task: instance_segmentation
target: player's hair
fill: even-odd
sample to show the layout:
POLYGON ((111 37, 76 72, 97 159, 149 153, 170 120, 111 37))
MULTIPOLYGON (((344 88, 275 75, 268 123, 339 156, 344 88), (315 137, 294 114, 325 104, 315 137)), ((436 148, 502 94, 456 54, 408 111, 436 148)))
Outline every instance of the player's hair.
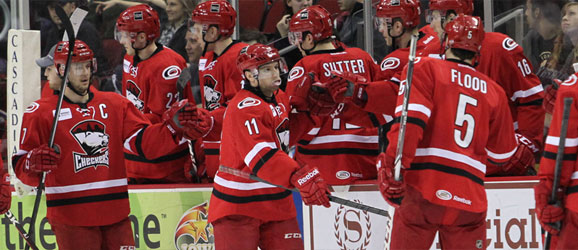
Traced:
POLYGON ((462 49, 454 48, 450 48, 450 49, 453 54, 454 55, 462 61, 468 60, 472 60, 476 56, 476 52, 462 49))

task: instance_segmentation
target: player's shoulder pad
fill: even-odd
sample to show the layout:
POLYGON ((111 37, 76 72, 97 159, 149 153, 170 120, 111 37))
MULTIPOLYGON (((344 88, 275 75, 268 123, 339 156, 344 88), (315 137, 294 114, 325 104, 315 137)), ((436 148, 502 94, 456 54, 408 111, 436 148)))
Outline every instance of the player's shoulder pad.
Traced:
POLYGON ((55 107, 56 103, 58 100, 58 95, 54 94, 56 95, 52 95, 45 97, 43 97, 29 104, 26 108, 24 112, 25 113, 32 113, 36 112, 40 109, 40 112, 49 112, 49 110, 53 110, 55 107))
POLYGON ((380 68, 382 71, 396 69, 401 66, 401 60, 395 55, 391 55, 385 58, 384 58, 380 65, 380 68))
POLYGON ((577 91, 578 85, 577 83, 578 79, 578 73, 577 73, 568 77, 565 81, 561 83, 559 88, 558 91, 559 94, 557 95, 560 95, 560 93, 569 92, 575 93, 577 91))
POLYGON ((521 47, 515 40, 508 36, 504 34, 497 32, 487 32, 484 41, 487 41, 485 46, 489 46, 488 48, 499 51, 509 51, 507 52, 521 50, 521 47))
POLYGON ((304 76, 305 72, 305 70, 303 66, 300 66, 302 65, 298 63, 293 67, 289 73, 288 80, 288 81, 292 81, 300 78, 304 76))
POLYGON ((238 110, 249 110, 252 112, 256 112, 260 109, 265 108, 264 101, 258 98, 257 98, 250 96, 245 96, 244 98, 237 102, 236 106, 238 110))

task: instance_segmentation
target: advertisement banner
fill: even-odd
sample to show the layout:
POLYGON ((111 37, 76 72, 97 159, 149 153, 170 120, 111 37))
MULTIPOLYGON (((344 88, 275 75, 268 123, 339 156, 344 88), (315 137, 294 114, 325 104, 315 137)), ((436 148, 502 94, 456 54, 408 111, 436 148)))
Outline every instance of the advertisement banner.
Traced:
MULTIPOLYGON (((486 187, 488 202, 488 206, 486 223, 487 235, 486 245, 488 249, 541 249, 541 244, 540 226, 535 215, 535 207, 533 187, 538 181, 505 181, 501 182, 487 182, 486 187)), ((306 249, 324 250, 349 249, 387 249, 386 244, 389 240, 387 233, 391 227, 389 218, 332 203, 330 208, 304 206, 304 215, 305 241, 306 249)), ((375 185, 354 185, 344 189, 334 188, 336 192, 331 193, 335 196, 351 200, 383 209, 388 210, 388 205, 383 199, 375 185)), ((430 249, 441 249, 437 237, 430 249)))
MULTIPOLYGON (((137 249, 188 250, 214 250, 214 239, 212 226, 207 222, 209 203, 212 188, 172 188, 170 189, 131 189, 129 196, 131 207, 130 219, 132 223, 136 246, 137 249)), ((56 240, 46 217, 46 204, 43 196, 40 207, 36 227, 36 244, 41 249, 57 249, 56 240)), ((24 249, 25 244, 7 218, 2 216, 0 234, 0 249, 24 249)), ((11 210, 17 219, 23 223, 27 231, 34 202, 34 195, 29 195, 21 198, 13 196, 11 210)))

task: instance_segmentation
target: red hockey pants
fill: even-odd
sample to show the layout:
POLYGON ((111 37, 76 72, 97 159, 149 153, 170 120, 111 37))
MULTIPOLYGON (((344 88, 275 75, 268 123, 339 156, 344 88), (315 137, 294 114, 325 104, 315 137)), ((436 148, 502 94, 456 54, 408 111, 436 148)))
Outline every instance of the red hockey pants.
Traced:
POLYGON ((53 231, 56 237, 59 250, 76 250, 80 249, 87 250, 106 250, 131 250, 135 249, 135 244, 130 220, 127 218, 112 225, 100 226, 74 226, 57 223, 49 220, 53 231))

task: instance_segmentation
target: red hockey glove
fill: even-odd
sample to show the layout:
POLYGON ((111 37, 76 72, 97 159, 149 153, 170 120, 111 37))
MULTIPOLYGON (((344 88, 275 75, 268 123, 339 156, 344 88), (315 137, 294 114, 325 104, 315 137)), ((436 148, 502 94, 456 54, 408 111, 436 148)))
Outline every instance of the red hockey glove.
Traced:
POLYGON ((173 104, 163 115, 163 120, 173 135, 179 136, 183 136, 188 139, 193 140, 206 135, 212 127, 213 123, 213 119, 209 112, 203 109, 197 108, 195 104, 189 102, 185 99, 173 104))
POLYGON ((0 182, 0 214, 4 214, 5 213, 10 209, 11 203, 11 198, 10 179, 10 175, 7 173, 3 174, 5 175, 0 176, 1 177, 0 182))
POLYGON ((330 115, 336 111, 338 104, 333 98, 330 93, 328 89, 326 89, 324 84, 320 83, 314 74, 310 72, 309 77, 312 83, 307 96, 308 110, 311 114, 319 116, 326 116, 330 115))
POLYGON ((212 128, 214 123, 214 119, 210 113, 210 112, 205 109, 201 108, 195 108, 196 115, 191 118, 187 120, 181 120, 181 124, 183 124, 185 128, 185 132, 184 137, 190 140, 194 140, 206 136, 210 132, 212 128))
POLYGON ((556 97, 557 91, 561 83, 561 81, 557 79, 554 79, 552 83, 546 87, 543 102, 543 107, 546 111, 548 113, 552 114, 556 100, 556 97))
MULTIPOLYGON (((560 203, 556 204, 549 204, 549 199, 551 194, 552 186, 552 181, 543 179, 534 187, 535 194, 536 208, 536 214, 539 221, 542 227, 547 231, 556 236, 559 232, 560 228, 555 225, 560 223, 564 218, 564 209, 560 203)), ((559 191, 558 198, 562 199, 563 192, 559 191)))
POLYGON ((332 71, 331 73, 334 77, 331 82, 341 82, 345 81, 347 84, 345 88, 341 87, 344 83, 337 84, 336 83, 337 87, 330 87, 328 88, 332 94, 333 97, 336 102, 343 102, 344 100, 348 100, 352 102, 356 105, 363 108, 367 102, 368 97, 366 90, 367 84, 367 80, 365 77, 357 75, 347 71, 342 72, 338 71, 332 71))
POLYGON ((326 207, 330 207, 328 195, 330 192, 325 182, 321 177, 319 170, 316 168, 312 168, 307 165, 303 165, 300 169, 293 173, 290 178, 290 182, 298 189, 301 194, 303 201, 306 205, 322 205, 326 207))
MULTIPOLYGON (((378 180, 379 188, 380 192, 385 200, 392 206, 397 207, 401 204, 401 200, 405 193, 406 185, 402 178, 400 181, 396 181, 394 177, 394 160, 386 157, 385 153, 381 153, 377 159, 378 180)), ((403 174, 403 168, 402 171, 403 174)))
POLYGON ((49 147, 46 143, 32 150, 27 154, 26 159, 24 171, 27 172, 32 172, 36 173, 47 172, 54 170, 58 167, 58 163, 60 159, 60 153, 59 146, 55 145, 56 150, 49 147))
POLYGON ((519 176, 532 175, 536 175, 536 171, 534 167, 535 162, 535 158, 534 154, 539 150, 533 143, 532 141, 520 134, 515 134, 518 141, 518 146, 515 152, 510 159, 510 161, 503 166, 502 171, 502 175, 519 176))

